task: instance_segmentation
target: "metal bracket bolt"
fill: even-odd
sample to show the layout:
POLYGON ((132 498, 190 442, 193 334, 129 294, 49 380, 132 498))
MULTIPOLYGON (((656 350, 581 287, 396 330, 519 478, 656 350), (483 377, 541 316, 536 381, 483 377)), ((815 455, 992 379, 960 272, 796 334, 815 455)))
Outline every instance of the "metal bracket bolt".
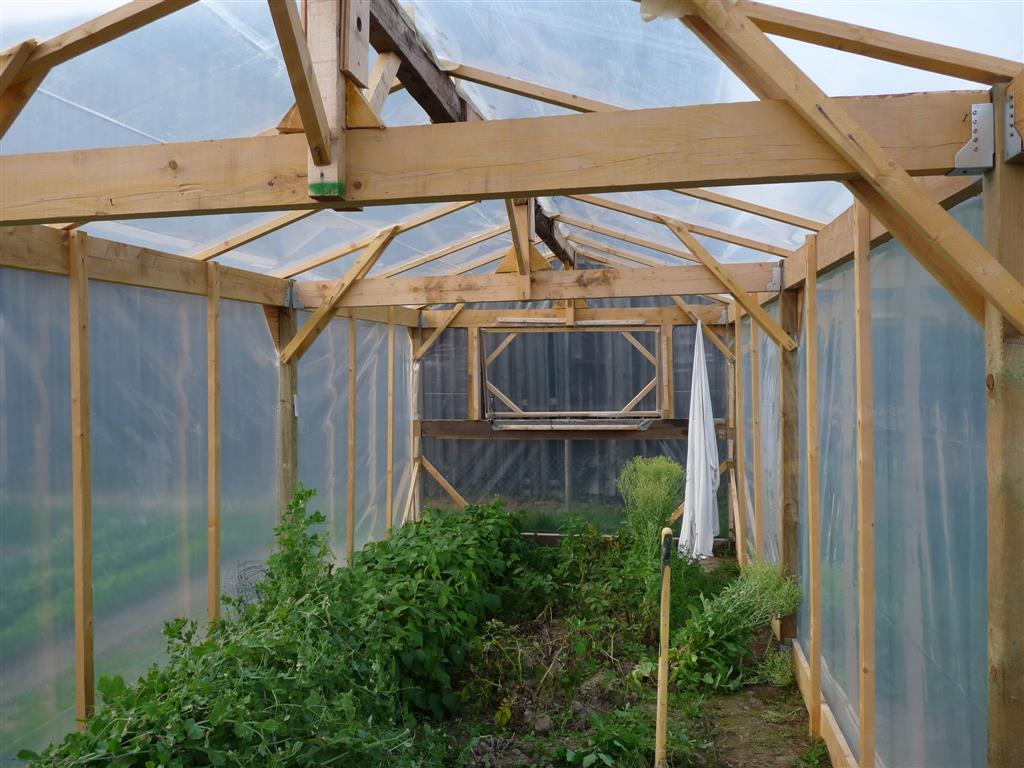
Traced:
POLYGON ((971 139, 956 153, 953 168, 947 176, 979 175, 994 166, 995 142, 993 107, 991 103, 972 104, 971 111, 971 139))

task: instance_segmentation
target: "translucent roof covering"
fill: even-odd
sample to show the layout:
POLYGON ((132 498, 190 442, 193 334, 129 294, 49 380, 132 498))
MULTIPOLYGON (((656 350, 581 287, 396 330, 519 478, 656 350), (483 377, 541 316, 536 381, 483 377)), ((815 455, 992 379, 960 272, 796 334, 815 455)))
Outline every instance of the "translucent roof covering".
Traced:
MULTIPOLYGON (((55 68, 0 143, 0 152, 8 154, 249 136, 274 128, 294 101, 266 0, 204 0, 55 68)), ((437 57, 629 108, 641 108, 752 100, 755 96, 686 28, 675 20, 642 21, 638 4, 627 0, 488 0, 414 0, 405 7, 437 57)), ((1024 56, 1024 2, 951 0, 930 5, 924 14, 920 2, 781 2, 798 10, 1018 60, 1024 56)), ((267 273, 329 250, 432 207, 426 204, 369 208, 361 212, 322 211, 219 257, 220 262, 267 273)), ((792 41, 776 41, 831 96, 983 87, 959 80, 792 41)), ((83 227, 88 233, 186 256, 281 214, 263 213, 95 222, 83 227)), ((792 248, 801 244, 806 230, 667 191, 608 195, 611 199, 777 246, 792 248)), ((484 202, 399 235, 375 269, 375 274, 508 222, 501 202, 484 202)), ((0 49, 32 36, 46 39, 120 4, 103 0, 60 1, 6 0, 0 4, 0 49)), ((850 205, 850 196, 839 183, 820 182, 721 188, 713 191, 826 222, 850 205)), ((665 227, 565 198, 554 198, 545 207, 679 248, 665 227)), ((567 110, 463 81, 458 85, 488 119, 564 114, 567 110)), ((502 235, 403 274, 449 274, 511 243, 502 235)), ((426 115, 404 90, 389 96, 382 117, 389 127, 429 122, 426 115)), ((730 243, 698 237, 713 255, 724 261, 771 260, 772 256, 730 243)), ((300 276, 329 278, 341 275, 350 259, 342 259, 300 276)), ((653 259, 673 262, 673 258, 638 246, 615 243, 653 259)), ((613 242, 587 231, 590 240, 613 242)))

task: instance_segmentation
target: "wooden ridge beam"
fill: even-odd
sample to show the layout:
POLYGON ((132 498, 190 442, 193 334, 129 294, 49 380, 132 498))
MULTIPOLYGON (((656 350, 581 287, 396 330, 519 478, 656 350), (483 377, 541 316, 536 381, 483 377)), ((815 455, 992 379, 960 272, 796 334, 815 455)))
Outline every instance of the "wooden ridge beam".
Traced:
MULTIPOLYGON (((353 131, 347 137, 347 197, 343 205, 354 207, 412 202, 465 200, 786 181, 852 179, 855 169, 782 101, 767 101, 353 131)), ((212 141, 2 156, 0 160, 0 224, 39 223, 319 207, 321 203, 308 197, 305 138, 300 135, 276 135, 212 141)), ((943 92, 900 96, 832 99, 868 130, 877 133, 890 156, 913 175, 941 175, 951 170, 954 154, 969 139, 971 104, 989 98, 984 92, 943 92)))
MULTIPOLYGON (((727 292, 720 277, 703 265, 652 268, 564 271, 549 270, 533 274, 531 299, 535 300, 648 296, 663 296, 727 292)), ((339 300, 339 307, 498 302, 523 300, 522 277, 514 274, 471 275, 467 274, 405 278, 373 278, 360 280, 339 300)), ((719 267, 719 275, 725 275, 734 289, 750 292, 768 291, 776 279, 776 268, 771 263, 749 263, 719 267)), ((319 306, 334 284, 329 281, 302 281, 296 284, 299 297, 305 307, 319 306)))
POLYGON ((701 263, 719 277, 726 287, 726 292, 731 293, 739 305, 743 307, 766 333, 784 349, 793 350, 798 346, 796 341, 769 315, 746 289, 735 282, 725 267, 716 260, 689 232, 685 224, 666 217, 661 217, 664 224, 691 250, 701 263))
MULTIPOLYGON (((391 229, 390 225, 338 248, 313 256, 295 264, 287 264, 269 273, 277 277, 290 278, 319 267, 363 249, 379 238, 382 233, 391 229)), ((477 201, 459 201, 450 204, 433 208, 400 221, 397 225, 399 234, 411 230, 435 220, 473 205, 477 201)))
MULTIPOLYGON (((731 233, 691 223, 686 221, 687 229, 694 234, 729 243, 738 245, 782 258, 788 257, 792 249, 762 242, 731 233)), ((632 216, 655 223, 661 223, 661 215, 633 206, 593 195, 569 195, 570 198, 612 211, 632 216)))
POLYGON ((783 95, 795 113, 857 171, 853 192, 893 229, 903 233, 903 242, 925 267, 942 275, 944 284, 959 284, 994 304, 1020 332, 1024 332, 1024 286, 968 232, 914 183, 899 161, 874 138, 874 131, 848 112, 837 99, 831 99, 761 32, 737 5, 727 8, 712 0, 695 0, 694 7, 704 21, 724 40, 730 51, 754 72, 755 76, 783 95))
POLYGON ((221 255, 281 229, 291 224, 306 218, 316 213, 316 209, 288 212, 244 231, 206 248, 192 255, 191 258, 201 261, 209 261, 221 255))
POLYGON ((398 232, 397 225, 379 235, 342 278, 330 284, 330 290, 320 303, 313 315, 300 329, 281 353, 281 363, 287 363, 293 358, 301 357, 335 316, 335 312, 343 296, 357 283, 362 280, 379 258, 398 232))
POLYGON ((762 3, 742 0, 738 3, 743 11, 764 33, 775 35, 936 73, 980 83, 992 84, 1009 81, 1024 70, 1024 66, 1019 62, 913 38, 762 3))

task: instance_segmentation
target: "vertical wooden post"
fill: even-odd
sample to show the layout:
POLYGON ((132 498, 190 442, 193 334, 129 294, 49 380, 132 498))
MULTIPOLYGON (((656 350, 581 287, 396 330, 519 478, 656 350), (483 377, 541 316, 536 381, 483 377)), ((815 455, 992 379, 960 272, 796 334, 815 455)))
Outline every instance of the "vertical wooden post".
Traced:
POLYGON ((746 547, 746 501, 745 472, 746 468, 744 399, 745 395, 743 377, 743 346, 741 317, 738 304, 734 303, 733 307, 736 312, 734 324, 734 350, 735 362, 734 366, 735 386, 735 441, 736 471, 733 476, 736 481, 736 495, 737 505, 735 525, 737 532, 737 553, 740 566, 745 565, 748 559, 746 547))
MULTIPOLYGON (((280 514, 286 510, 298 483, 298 436, 299 426, 297 413, 298 371, 299 358, 295 357, 287 363, 279 364, 278 442, 280 514)), ((276 313, 278 331, 277 346, 278 352, 284 349, 295 335, 298 328, 298 310, 279 308, 276 313)))
POLYGON ((755 322, 751 321, 751 396, 754 478, 753 501, 755 524, 755 551, 757 559, 763 559, 765 555, 764 528, 762 440, 761 425, 761 389, 760 344, 761 331, 755 322))
POLYGON ((468 419, 479 420, 481 416, 480 357, 481 348, 480 344, 481 340, 479 327, 471 327, 467 329, 468 335, 468 419))
POLYGON ((395 337, 396 329, 394 319, 394 307, 389 307, 388 346, 387 415, 387 457, 386 480, 387 484, 386 493, 386 530, 389 535, 393 525, 394 492, 393 485, 394 472, 395 414, 395 337))
MULTIPOLYGON (((726 415, 727 457, 727 464, 730 469, 735 466, 736 417, 735 400, 736 395, 735 380, 736 363, 726 360, 727 371, 726 382, 727 391, 726 395, 727 409, 726 415)), ((729 532, 735 540, 737 529, 735 525, 736 510, 732 510, 728 524, 733 529, 729 532)), ((731 507, 733 497, 730 492, 728 501, 731 507)), ((729 477, 734 477, 736 473, 731 473, 729 477)), ((736 347, 735 341, 733 347, 735 351, 736 347)))
POLYGON ((806 479, 808 534, 808 564, 810 588, 809 601, 810 636, 808 661, 810 670, 810 730, 812 735, 820 736, 821 694, 821 605, 820 560, 821 542, 819 483, 820 441, 818 399, 817 293, 817 248, 816 235, 808 235, 805 242, 806 270, 804 297, 806 316, 805 342, 806 346, 806 423, 807 475, 806 479))
MULTIPOLYGON (((782 572, 787 575, 796 576, 799 541, 799 437, 799 370, 798 351, 780 347, 780 422, 781 488, 779 559, 782 572)), ((781 327, 794 338, 800 338, 801 307, 799 291, 790 290, 781 292, 779 299, 781 327)), ((782 617, 780 628, 780 638, 796 638, 796 614, 782 617)))
POLYGON ((207 263, 207 417, 207 494, 208 534, 207 538, 208 558, 208 617, 211 622, 218 620, 220 613, 220 558, 221 450, 220 417, 220 278, 219 265, 212 261, 207 263))
MULTIPOLYGON (((422 433, 421 426, 423 410, 423 383, 422 362, 413 360, 413 403, 414 407, 413 428, 413 457, 414 465, 413 469, 414 485, 412 496, 413 512, 410 519, 418 520, 423 506, 423 474, 420 470, 422 462, 422 433)), ((418 327, 410 330, 412 346, 414 350, 419 348, 422 343, 422 329, 418 327)))
POLYGON ((666 323, 661 326, 661 351, 662 373, 663 408, 664 418, 669 419, 675 419, 674 386, 674 367, 673 324, 666 323))
POLYGON ((860 729, 859 768, 873 768, 875 750, 875 508, 873 417, 873 386, 870 257, 870 212, 858 201, 854 211, 854 253, 857 441, 859 628, 860 692, 859 707, 860 729))
POLYGON ((357 323, 355 317, 349 317, 349 331, 348 404, 348 447, 346 547, 347 557, 346 564, 350 564, 354 553, 355 529, 356 472, 357 412, 357 323))
POLYGON ((70 349, 73 545, 76 667, 76 718, 81 730, 94 709, 94 656, 93 647, 94 625, 92 575, 92 539, 91 454, 89 338, 88 261, 81 243, 85 233, 71 232, 68 237, 69 261, 69 325, 70 349))
MULTIPOLYGON (((1024 339, 990 303, 985 310, 987 417, 988 525, 988 765, 1004 767, 1024 765, 1024 595, 1024 446, 1024 339)), ((985 246, 1016 279, 1024 281, 1024 163, 1010 164, 1003 160, 1004 125, 996 124, 995 167, 983 176, 985 246)), ((1001 121, 1006 114, 1007 85, 993 87, 993 109, 1001 121)), ((1016 113, 1024 112, 1023 92, 1018 75, 1016 113)))
MULTIPOLYGON (((304 0, 304 14, 310 58, 323 102, 331 138, 329 163, 320 165, 321 160, 310 155, 308 161, 309 195, 318 198, 342 198, 345 194, 345 134, 347 101, 345 78, 341 72, 346 61, 343 51, 350 40, 344 25, 345 10, 339 0, 304 0)), ((368 27, 369 18, 363 20, 368 27)))

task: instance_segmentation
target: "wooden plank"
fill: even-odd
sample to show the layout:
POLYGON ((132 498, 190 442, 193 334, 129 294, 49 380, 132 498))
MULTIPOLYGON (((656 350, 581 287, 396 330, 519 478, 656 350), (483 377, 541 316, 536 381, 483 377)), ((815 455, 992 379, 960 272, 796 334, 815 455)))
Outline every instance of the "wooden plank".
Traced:
MULTIPOLYGON (((696 265, 652 268, 535 272, 531 277, 531 299, 536 300, 553 300, 567 298, 601 298, 716 293, 727 290, 720 277, 705 267, 696 265)), ((371 278, 358 281, 340 300, 339 307, 501 302, 525 300, 521 276, 514 274, 473 275, 466 274, 403 278, 371 278)), ((718 272, 726 277, 734 289, 754 292, 768 290, 775 280, 774 265, 763 262, 720 266, 718 272)), ((318 307, 335 283, 320 281, 297 282, 298 295, 305 307, 318 307)))
POLYGON ((485 367, 490 366, 519 334, 516 332, 511 332, 505 337, 485 359, 485 367))
POLYGON ((208 618, 212 623, 220 618, 221 556, 221 388, 220 365, 220 306, 219 265, 211 263, 207 265, 208 277, 207 304, 207 524, 207 548, 208 618))
MULTIPOLYGON (((701 235, 708 238, 730 243, 783 258, 788 257, 791 252, 789 248, 766 243, 732 233, 711 228, 689 222, 685 222, 687 229, 693 233, 701 235)), ((600 196, 592 195, 568 195, 570 198, 609 210, 656 223, 662 223, 664 216, 600 196)))
MULTIPOLYGON (((391 203, 500 198, 751 183, 854 178, 856 170, 782 101, 768 101, 405 127, 353 132, 347 138, 348 205, 354 207, 391 203)), ((311 208, 320 204, 308 196, 305 138, 296 134, 212 141, 2 156, 0 160, 0 223, 9 224, 134 218, 166 215, 311 208)), ((877 136, 891 157, 913 175, 942 175, 950 170, 954 153, 969 139, 971 104, 989 97, 976 91, 832 100, 877 136)))
MULTIPOLYGON (((700 323, 703 333, 720 351, 728 363, 732 363, 736 360, 734 354, 717 333, 710 328, 706 319, 708 312, 706 307, 692 307, 680 296, 672 296, 672 301, 684 311, 694 325, 700 323)), ((711 313, 721 313, 719 309, 712 309, 711 313)))
POLYGON ((899 161, 875 139, 870 128, 864 126, 835 99, 830 99, 734 5, 727 9, 712 0, 696 0, 694 6, 704 20, 726 39, 730 48, 762 78, 779 90, 796 113, 847 162, 858 171, 858 177, 873 193, 867 198, 854 186, 854 193, 891 227, 905 230, 904 244, 922 263, 937 265, 996 305, 1020 332, 1024 332, 1024 287, 962 226, 914 183, 899 161))
POLYGON ((741 0, 740 4, 747 16, 765 33, 797 40, 975 82, 990 84, 1008 81, 1021 72, 1024 66, 1019 62, 922 40, 762 3, 741 0))
POLYGON ((791 350, 796 348, 797 342, 788 334, 777 323, 744 288, 735 281, 727 268, 718 262, 689 231, 684 223, 665 217, 660 217, 662 221, 698 259, 701 263, 715 274, 721 280, 727 291, 733 295, 740 306, 749 313, 755 322, 784 349, 791 350))
POLYGON ((481 394, 480 377, 482 369, 481 362, 481 356, 480 331, 479 326, 467 329, 468 337, 468 381, 467 385, 468 399, 468 410, 469 420, 481 419, 481 394))
MULTIPOLYGON (((337 200, 346 197, 346 118, 347 100, 345 80, 341 73, 346 38, 344 28, 342 4, 337 0, 304 0, 303 9, 313 78, 317 83, 322 101, 326 125, 323 136, 319 140, 329 142, 327 151, 321 154, 309 153, 307 165, 307 193, 310 198, 337 200)), ((297 97, 297 107, 303 120, 304 132, 308 135, 311 127, 297 97)), ((312 147, 313 141, 307 140, 312 147)))
POLYGON ((347 476, 346 551, 347 555, 346 564, 351 564, 355 548, 355 506, 357 477, 356 472, 358 402, 357 379, 357 321, 350 317, 348 329, 348 410, 347 415, 348 429, 347 452, 347 476))
POLYGON ((416 258, 405 261, 379 273, 376 277, 385 278, 401 274, 423 265, 440 259, 464 249, 501 235, 509 231, 509 225, 499 225, 485 231, 432 252, 416 258))
POLYGON ((285 364, 294 357, 301 357, 314 342, 321 332, 329 325, 342 298, 353 285, 362 280, 383 253, 399 230, 397 225, 379 235, 367 248, 344 276, 332 284, 330 290, 311 317, 302 327, 281 354, 281 359, 285 364))
POLYGON ((348 128, 384 128, 381 112, 385 101, 390 92, 390 85, 401 62, 396 53, 384 53, 379 55, 375 62, 368 86, 364 88, 357 87, 351 80, 347 82, 347 91, 348 105, 346 117, 348 128))
POLYGON ((806 439, 806 481, 809 555, 808 562, 810 593, 808 597, 810 629, 809 656, 811 701, 816 704, 810 708, 810 730, 813 735, 821 735, 820 704, 821 686, 821 527, 819 487, 820 479, 820 434, 819 430, 818 381, 817 274, 818 269, 816 235, 806 237, 805 251, 807 255, 804 294, 806 317, 806 405, 805 419, 806 439))
MULTIPOLYGON (((799 363, 797 350, 780 349, 779 388, 780 459, 781 471, 779 516, 779 565, 784 575, 796 577, 799 552, 799 497, 800 489, 799 470, 800 464, 799 363)), ((794 338, 800 339, 801 311, 799 292, 790 290, 781 292, 779 296, 780 326, 794 338)), ((796 617, 794 613, 781 618, 780 635, 782 639, 797 637, 796 617)))
POLYGON ((865 206, 858 205, 855 212, 854 248, 857 442, 857 495, 859 670, 859 704, 860 764, 866 768, 873 768, 875 761, 875 503, 873 419, 873 379, 871 309, 870 250, 870 214, 865 206))
POLYGON ((491 72, 462 64, 443 62, 445 71, 450 77, 475 83, 506 92, 583 113, 616 111, 621 108, 604 102, 491 72))
MULTIPOLYGON (((292 0, 268 0, 268 4, 293 93, 297 112, 302 124, 314 165, 322 166, 331 163, 331 128, 310 54, 298 7, 292 0)), ((326 88, 335 88, 335 83, 325 78, 324 83, 326 88)), ((318 15, 322 11, 314 10, 318 15)))
POLYGON ((421 461, 413 459, 411 477, 406 499, 403 505, 403 517, 401 523, 403 525, 408 521, 414 519, 412 508, 414 503, 421 465, 421 461))
POLYGON ((757 559, 765 559, 765 545, 764 534, 765 526, 763 460, 763 451, 761 423, 761 386, 762 380, 760 362, 760 332, 756 324, 751 323, 751 391, 752 433, 754 480, 753 497, 755 554, 757 559))
POLYGON ((387 389, 387 435, 386 458, 386 531, 389 535, 393 525, 394 499, 394 470, 395 422, 395 378, 396 374, 395 357, 395 340, 396 327, 392 321, 388 326, 388 343, 387 352, 388 356, 387 389))
POLYGON ((744 484, 736 484, 737 476, 745 482, 746 464, 745 435, 745 392, 743 370, 743 352, 741 319, 737 313, 734 323, 734 344, 735 354, 734 377, 736 422, 735 426, 736 472, 731 478, 737 494, 737 515, 736 519, 737 535, 737 554, 741 566, 746 564, 749 559, 746 544, 746 514, 747 504, 744 484))
MULTIPOLYGON (((322 266, 367 247, 385 232, 391 229, 390 225, 368 234, 339 248, 334 248, 294 264, 287 264, 271 272, 273 276, 291 278, 310 270, 322 266)), ((474 205, 476 201, 459 201, 451 204, 435 207, 402 220, 397 224, 399 233, 406 232, 453 213, 474 205)))
POLYGON ((816 232, 824 227, 825 223, 744 200, 705 189, 692 188, 690 189, 674 189, 673 192, 696 199, 702 200, 776 221, 816 232))
POLYGON ((670 419, 675 417, 675 389, 674 364, 673 325, 666 324, 661 327, 660 335, 661 353, 660 367, 656 366, 662 380, 661 407, 664 417, 670 419))
MULTIPOLYGON (((370 0, 342 0, 341 54, 341 70, 347 80, 362 88, 369 87, 369 36, 371 21, 370 0)), ((388 85, 392 81, 389 76, 388 85)))
MULTIPOLYGON (((611 325, 621 322, 641 320, 643 326, 659 326, 665 323, 684 326, 695 324, 692 317, 673 307, 577 307, 575 311, 577 321, 587 323, 597 321, 611 325)), ((499 317, 506 319, 521 318, 525 321, 549 318, 554 322, 564 318, 564 311, 556 306, 546 309, 499 309, 495 310, 473 309, 464 309, 452 323, 450 327, 497 327, 499 317)), ((725 309, 715 305, 699 305, 692 307, 694 314, 706 324, 721 328, 725 320, 725 309)), ((423 328, 433 328, 444 319, 448 310, 425 310, 421 313, 423 328)), ((594 332, 595 326, 588 329, 594 332)))
POLYGON ((423 467, 434 479, 442 488, 462 509, 469 505, 465 500, 426 457, 421 457, 420 461, 423 467))
MULTIPOLYGON (((655 374, 655 377, 646 385, 623 407, 621 412, 624 414, 631 412, 649 393, 655 389, 659 382, 659 376, 655 374)), ((664 410, 667 418, 671 418, 666 407, 664 410)))
POLYGON ((93 712, 95 704, 93 634, 92 521, 92 483, 90 405, 88 263, 80 246, 82 233, 74 232, 67 235, 69 266, 69 327, 70 349, 72 474, 72 499, 74 591, 76 717, 80 730, 84 729, 85 721, 93 712))
MULTIPOLYGON (((485 379, 485 388, 489 391, 503 403, 510 408, 513 413, 521 415, 525 413, 516 403, 509 398, 490 381, 485 379)), ((487 410, 490 414, 490 409, 487 410)))
POLYGON ((413 361, 420 361, 448 327, 458 314, 461 312, 465 305, 464 303, 459 303, 449 311, 446 319, 439 324, 425 342, 414 351, 413 361))
MULTIPOLYGON (((317 212, 315 209, 289 212, 273 218, 208 247, 192 255, 191 258, 200 261, 209 261, 221 255, 281 229, 291 224, 306 218, 317 212)), ((291 6, 290 0, 280 0, 286 5, 291 6)))
POLYGON ((528 201, 522 201, 507 199, 505 204, 510 226, 518 274, 528 276, 530 272, 531 261, 529 252, 531 228, 529 218, 532 207, 528 201))
MULTIPOLYGON (((656 356, 648 350, 646 346, 641 343, 630 331, 622 331, 621 333, 624 338, 633 346, 653 365, 657 368, 658 364, 658 360, 656 356)), ((671 328, 670 324, 668 327, 671 328)))
MULTIPOLYGON (((988 765, 997 766, 1024 765, 1024 706, 1024 600, 1024 569, 1021 565, 1024 555, 1024 481, 1024 395, 1024 340, 991 304, 986 306, 985 318, 988 504, 988 765)), ((984 178, 985 243, 1002 264, 1018 278, 1024 280, 1024 164, 1003 162, 1002 131, 997 128, 996 165, 984 178)), ((995 114, 1001 114, 1007 96, 1005 87, 997 86, 994 91, 995 114)), ((1016 114, 1024 113, 1024 103, 1017 101, 1016 114)))
MULTIPOLYGON (((298 466, 298 434, 299 430, 297 408, 298 384, 298 359, 297 358, 279 365, 278 411, 278 451, 279 471, 278 478, 279 500, 279 513, 283 515, 299 481, 298 466)), ((294 337, 298 327, 298 311, 293 309, 280 309, 277 313, 279 342, 276 348, 279 353, 294 337)))
POLYGON ((833 768, 858 768, 858 764, 840 728, 830 707, 822 699, 821 708, 821 737, 825 741, 833 768))

